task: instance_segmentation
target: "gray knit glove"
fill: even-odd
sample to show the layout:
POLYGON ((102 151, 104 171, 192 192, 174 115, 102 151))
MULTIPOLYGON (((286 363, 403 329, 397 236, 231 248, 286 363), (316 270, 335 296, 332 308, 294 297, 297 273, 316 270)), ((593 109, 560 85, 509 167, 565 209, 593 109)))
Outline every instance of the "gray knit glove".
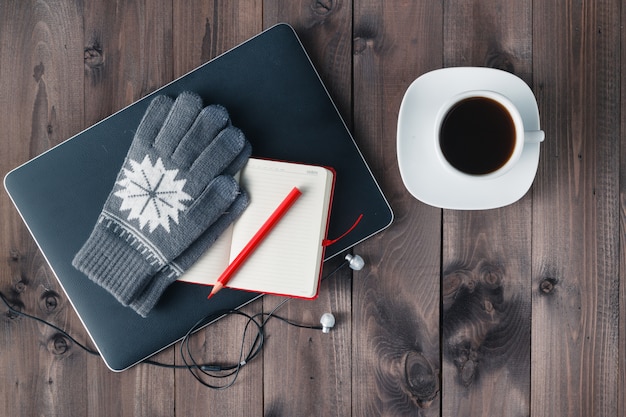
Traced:
POLYGON ((73 265, 113 295, 124 305, 130 304, 148 285, 155 275, 171 268, 170 263, 184 251, 201 235, 211 228, 233 204, 241 193, 237 182, 229 175, 219 175, 241 156, 249 145, 241 131, 231 126, 226 110, 219 106, 210 106, 203 109, 201 98, 193 93, 183 93, 174 101, 166 96, 157 96, 151 103, 138 128, 114 188, 106 201, 97 223, 87 241, 74 258, 73 265))
MULTIPOLYGON (((237 219, 247 206, 249 202, 248 194, 242 189, 240 194, 222 216, 214 223, 179 256, 159 272, 139 294, 130 302, 129 306, 143 317, 146 317, 158 301, 163 292, 181 275, 193 265, 229 226, 237 219)), ((232 176, 243 167, 251 155, 251 148, 249 143, 240 154, 223 173, 232 176)))

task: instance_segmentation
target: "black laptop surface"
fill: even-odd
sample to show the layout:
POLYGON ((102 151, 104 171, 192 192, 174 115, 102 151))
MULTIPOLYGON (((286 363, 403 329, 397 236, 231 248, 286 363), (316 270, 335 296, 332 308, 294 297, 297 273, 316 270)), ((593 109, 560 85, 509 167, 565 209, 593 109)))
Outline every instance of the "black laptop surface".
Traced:
POLYGON ((165 94, 174 97, 187 90, 200 94, 206 104, 219 103, 228 109, 234 124, 242 130, 253 145, 253 156, 330 166, 336 170, 336 183, 328 236, 334 238, 347 231, 361 213, 364 217, 354 230, 338 242, 327 248, 327 259, 338 254, 388 226, 393 218, 393 213, 292 28, 284 23, 269 29, 82 132, 14 170, 5 176, 5 187, 108 367, 115 371, 124 370, 181 339, 194 324, 208 314, 227 308, 237 308, 256 298, 259 294, 225 289, 218 302, 206 300, 211 287, 177 282, 169 288, 146 319, 120 304, 108 293, 71 266, 71 261, 89 235, 114 183, 141 117, 155 94, 165 94))

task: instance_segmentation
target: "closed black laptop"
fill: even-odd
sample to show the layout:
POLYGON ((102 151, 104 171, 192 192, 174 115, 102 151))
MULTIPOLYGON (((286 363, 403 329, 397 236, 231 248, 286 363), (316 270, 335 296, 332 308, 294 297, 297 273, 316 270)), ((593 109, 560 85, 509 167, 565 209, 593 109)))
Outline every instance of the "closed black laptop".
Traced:
POLYGON ((391 210, 292 28, 280 23, 82 132, 9 173, 5 178, 5 187, 109 368, 115 371, 124 370, 181 339, 196 322, 210 313, 226 308, 237 308, 260 296, 254 293, 227 290, 214 302, 206 299, 211 287, 177 282, 168 289, 150 315, 145 319, 120 304, 108 293, 71 266, 71 260, 87 238, 114 183, 141 117, 155 94, 166 94, 174 97, 183 91, 194 91, 203 97, 205 104, 220 103, 228 109, 234 124, 244 132, 253 145, 253 156, 324 165, 336 169, 336 183, 328 237, 336 237, 348 229, 361 213, 364 217, 353 231, 326 251, 327 259, 340 253, 389 225, 393 217, 391 210))

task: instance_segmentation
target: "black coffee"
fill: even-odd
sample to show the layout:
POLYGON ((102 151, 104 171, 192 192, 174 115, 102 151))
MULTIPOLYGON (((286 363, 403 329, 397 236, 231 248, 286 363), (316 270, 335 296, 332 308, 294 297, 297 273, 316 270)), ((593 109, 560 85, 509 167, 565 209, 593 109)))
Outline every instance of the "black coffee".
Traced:
POLYGON ((514 123, 508 111, 501 104, 494 100, 482 97, 475 97, 462 100, 452 107, 444 118, 440 132, 440 145, 443 155, 452 166, 465 173, 473 175, 482 175, 490 173, 502 167, 512 155, 515 147, 515 130, 514 123))

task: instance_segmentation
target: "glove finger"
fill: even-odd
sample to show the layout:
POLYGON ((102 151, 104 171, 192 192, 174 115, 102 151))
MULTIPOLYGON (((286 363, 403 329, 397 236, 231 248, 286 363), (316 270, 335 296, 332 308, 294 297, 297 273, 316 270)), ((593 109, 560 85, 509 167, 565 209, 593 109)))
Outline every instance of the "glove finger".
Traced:
POLYGON ((220 175, 211 181, 207 187, 185 212, 185 227, 180 229, 181 237, 178 241, 187 241, 182 246, 176 256, 185 249, 203 232, 207 229, 221 216, 226 212, 229 207, 240 193, 239 185, 232 176, 220 175))
POLYGON ((202 152, 230 122, 229 116, 227 111, 224 107, 217 105, 212 105, 204 108, 197 117, 193 124, 178 144, 171 158, 181 167, 189 167, 202 152))
POLYGON ((234 175, 238 172, 245 166, 251 155, 252 149, 251 144, 246 140, 244 147, 241 151, 230 164, 229 166, 224 169, 223 174, 230 175, 234 175))
POLYGON ((195 120, 202 108, 202 98, 193 92, 183 92, 177 97, 160 130, 154 142, 154 147, 164 156, 170 156, 174 151, 195 120))
MULTIPOLYGON (((141 121, 137 129, 135 136, 137 138, 141 138, 141 143, 152 143, 157 136, 174 102, 171 98, 163 95, 159 95, 152 100, 141 121)), ((138 143, 135 140, 134 143, 138 143)))
POLYGON ((249 196, 242 188, 232 203, 183 253, 172 262, 174 268, 180 271, 185 271, 191 267, 197 260, 201 256, 207 251, 224 232, 241 214, 249 204, 249 196))
POLYGON ((190 168, 190 173, 195 176, 202 178, 210 178, 223 172, 237 157, 245 147, 247 141, 243 133, 237 128, 230 126, 220 132, 217 136, 201 153, 190 168))

